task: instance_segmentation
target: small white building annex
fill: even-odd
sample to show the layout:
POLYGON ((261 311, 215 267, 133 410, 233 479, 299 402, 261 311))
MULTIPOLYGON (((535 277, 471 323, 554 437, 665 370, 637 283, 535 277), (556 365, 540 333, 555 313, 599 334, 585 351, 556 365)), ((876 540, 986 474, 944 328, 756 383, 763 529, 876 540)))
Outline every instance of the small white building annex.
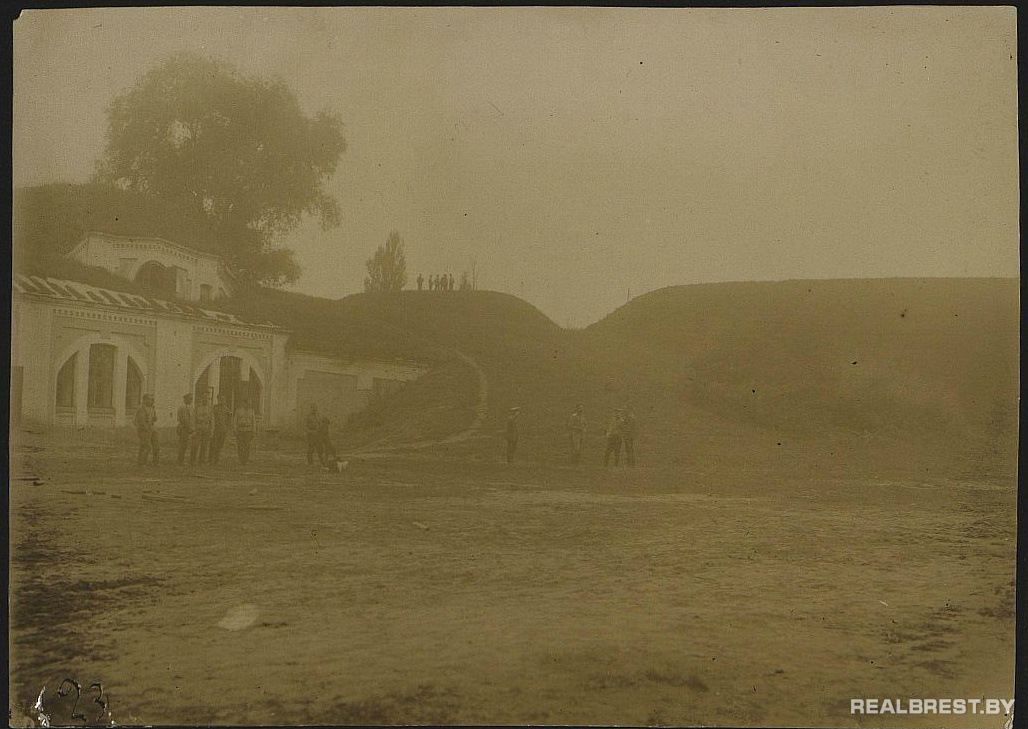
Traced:
POLYGON ((101 267, 133 282, 153 296, 115 291, 72 280, 15 274, 12 281, 12 334, 11 419, 41 425, 112 427, 128 425, 145 392, 154 395, 159 427, 173 427, 177 408, 186 392, 225 398, 232 407, 242 398, 249 399, 264 429, 299 427, 311 402, 339 425, 352 413, 366 406, 377 393, 389 392, 422 374, 424 367, 407 362, 354 361, 290 348, 290 331, 266 321, 256 321, 202 307, 203 303, 234 295, 237 283, 220 258, 161 239, 124 238, 91 231, 67 255, 87 265, 101 267))
POLYGON ((159 238, 143 238, 119 236, 93 231, 85 233, 81 242, 68 253, 68 257, 87 265, 103 268, 150 290, 155 294, 189 301, 210 302, 216 299, 231 297, 236 291, 236 280, 220 257, 159 238))

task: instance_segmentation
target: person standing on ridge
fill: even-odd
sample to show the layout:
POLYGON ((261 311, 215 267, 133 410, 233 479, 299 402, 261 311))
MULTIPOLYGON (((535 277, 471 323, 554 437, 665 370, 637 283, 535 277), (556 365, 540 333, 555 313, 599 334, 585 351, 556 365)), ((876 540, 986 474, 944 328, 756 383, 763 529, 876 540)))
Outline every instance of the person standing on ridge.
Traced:
POLYGON ((423 287, 424 280, 423 275, 419 273, 419 275, 416 281, 417 283, 418 291, 422 291, 423 287))

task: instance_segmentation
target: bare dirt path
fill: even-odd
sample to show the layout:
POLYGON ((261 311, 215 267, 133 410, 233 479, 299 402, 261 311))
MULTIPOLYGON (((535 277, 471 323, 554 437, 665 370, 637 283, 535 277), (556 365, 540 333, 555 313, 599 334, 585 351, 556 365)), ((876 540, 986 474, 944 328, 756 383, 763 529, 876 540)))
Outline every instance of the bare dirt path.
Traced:
POLYGON ((812 482, 755 474, 709 474, 641 469, 636 472, 441 462, 416 458, 355 462, 341 476, 307 470, 298 453, 263 453, 247 468, 138 470, 115 444, 41 445, 30 466, 44 480, 11 482, 12 710, 22 717, 44 681, 60 674, 103 681, 116 722, 129 723, 467 723, 1001 726, 1003 717, 851 717, 849 697, 1012 697, 1013 666, 1014 487, 978 482, 891 482, 882 478, 812 482))

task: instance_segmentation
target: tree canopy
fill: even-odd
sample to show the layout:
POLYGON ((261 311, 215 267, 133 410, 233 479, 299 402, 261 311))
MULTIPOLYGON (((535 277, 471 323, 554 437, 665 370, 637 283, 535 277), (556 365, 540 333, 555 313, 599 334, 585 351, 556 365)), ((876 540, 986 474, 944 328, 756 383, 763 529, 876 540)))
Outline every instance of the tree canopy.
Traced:
POLYGON ((385 245, 380 245, 373 256, 366 263, 368 275, 365 279, 365 291, 373 293, 402 291, 407 282, 407 275, 403 240, 397 232, 391 232, 385 245))
POLYGON ((346 146, 341 118, 328 112, 305 116, 294 93, 283 83, 244 74, 229 64, 178 53, 141 76, 133 87, 113 100, 107 111, 107 145, 95 172, 98 181, 147 194, 201 214, 208 221, 220 248, 218 252, 249 278, 269 284, 295 280, 300 273, 290 251, 273 247, 276 236, 295 227, 305 215, 313 215, 327 228, 339 224, 339 204, 324 192, 324 183, 331 177, 346 146))

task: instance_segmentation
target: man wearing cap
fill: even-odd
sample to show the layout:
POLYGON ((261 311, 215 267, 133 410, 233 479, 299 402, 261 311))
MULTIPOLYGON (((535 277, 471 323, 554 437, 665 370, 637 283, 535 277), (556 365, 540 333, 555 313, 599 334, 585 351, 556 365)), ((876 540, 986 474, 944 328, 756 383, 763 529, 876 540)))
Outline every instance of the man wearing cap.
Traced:
POLYGON ((323 464, 325 459, 325 455, 320 433, 321 425, 321 417, 318 412, 317 405, 312 403, 305 422, 305 427, 307 439, 307 459, 308 465, 313 465, 316 457, 319 462, 323 464))
POLYGON ((178 465, 184 465, 186 451, 189 449, 190 443, 195 429, 195 425, 192 404, 192 394, 186 394, 183 398, 183 403, 179 408, 177 414, 178 458, 178 465))
POLYGON ((622 423, 622 439, 625 452, 626 465, 630 467, 635 467, 634 442, 636 437, 637 429, 636 419, 632 408, 628 407, 625 411, 622 423))
POLYGON ((209 463, 216 464, 219 462, 220 454, 228 433, 231 428, 232 413, 229 407, 226 403, 223 395, 218 395, 217 402, 212 411, 213 429, 210 451, 209 463))
POLYGON ((135 416, 135 424, 139 438, 138 465, 145 465, 151 452, 153 456, 153 464, 158 466, 158 449, 157 432, 155 427, 156 421, 156 415, 152 395, 144 394, 142 398, 142 403, 135 416))
POLYGON ((205 464, 208 460, 211 437, 213 412, 206 394, 201 397, 194 410, 194 432, 190 452, 190 465, 196 465, 198 457, 201 465, 205 464))
POLYGON ((579 404, 569 418, 570 458, 570 463, 577 464, 580 460, 586 425, 586 421, 583 411, 583 406, 579 404))
POLYGON ((243 399, 235 414, 235 420, 234 425, 239 461, 243 466, 249 461, 250 449, 256 431, 255 413, 251 407, 248 399, 243 399))
POLYGON ((506 427, 506 463, 513 463, 516 453, 519 433, 518 422, 520 412, 520 408, 516 406, 511 408, 506 427))
POLYGON ((622 411, 619 407, 615 412, 606 432, 606 445, 604 459, 604 466, 608 467, 611 454, 614 454, 614 466, 619 466, 623 429, 623 415, 622 411))

